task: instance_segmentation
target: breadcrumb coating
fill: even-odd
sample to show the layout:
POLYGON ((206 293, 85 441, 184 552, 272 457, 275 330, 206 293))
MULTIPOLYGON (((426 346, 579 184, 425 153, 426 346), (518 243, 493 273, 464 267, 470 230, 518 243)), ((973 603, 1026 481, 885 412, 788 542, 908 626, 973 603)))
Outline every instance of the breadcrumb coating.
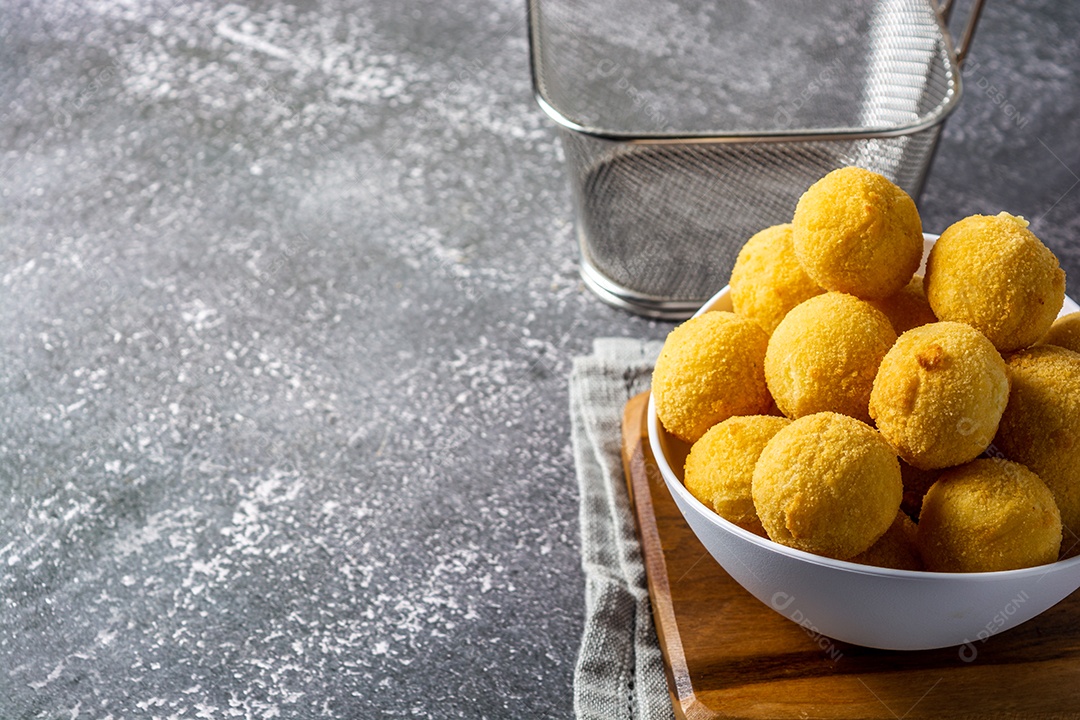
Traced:
POLYGON ((1048 331, 1039 342, 1039 344, 1051 345, 1065 348, 1074 352, 1080 352, 1080 312, 1075 312, 1056 319, 1048 331))
POLYGON ((760 521, 772 540, 794 548, 838 559, 848 559, 870 548, 886 531, 895 520, 902 496, 902 484, 898 460, 886 441, 868 425, 845 415, 827 412, 800 418, 778 432, 765 446, 754 469, 752 484, 752 496, 760 521))
POLYGON ((984 572, 1016 569, 1050 563, 1057 560, 1062 538, 1061 518, 1052 493, 1038 475, 1020 464, 1002 459, 980 459, 945 472, 925 495, 916 538, 927 570, 946 572, 984 572))
POLYGON ((904 491, 901 508, 911 519, 917 519, 921 510, 923 498, 928 490, 941 474, 941 470, 921 470, 912 466, 900 458, 901 473, 904 491))
POLYGON ((979 330, 1003 353, 1031 346, 1048 331, 1062 307, 1065 294, 1065 274, 1053 253, 1028 229, 1026 220, 1003 212, 995 216, 975 215, 959 221, 948 228, 936 242, 928 258, 925 285, 926 295, 935 314, 940 319, 967 323, 979 330))
POLYGON ((994 437, 1009 398, 1009 381, 1005 362, 988 339, 969 325, 952 322, 937 322, 910 330, 901 336, 882 360, 871 392, 869 411, 878 429, 906 462, 923 471, 959 465, 972 460, 985 451, 994 437))
POLYGON ((763 365, 768 336, 757 323, 729 312, 713 311, 691 319, 674 328, 667 338, 654 367, 652 386, 657 414, 665 428, 677 437, 689 443, 695 442, 713 425, 735 415, 766 414, 773 404, 765 383, 763 365))
POLYGON ((886 298, 879 300, 870 301, 872 305, 884 313, 898 335, 920 326, 936 322, 938 319, 934 314, 925 295, 923 280, 923 276, 917 275, 898 292, 886 298))
POLYGON ((884 535, 867 550, 850 559, 851 562, 888 568, 918 571, 924 569, 917 543, 917 525, 903 512, 898 512, 896 518, 884 535))
POLYGON ((922 258, 924 244, 921 222, 914 202, 905 192, 882 175, 861 168, 849 167, 832 171, 811 186, 799 200, 793 218, 793 243, 795 254, 811 279, 827 290, 845 292, 864 299, 881 299, 893 295, 906 285, 918 269, 922 258))
POLYGON ((790 424, 790 419, 772 416, 755 415, 732 417, 712 427, 692 447, 685 464, 684 483, 691 494, 722 517, 747 530, 765 537, 765 532, 755 511, 751 490, 753 470, 762 450, 778 431, 790 424))
POLYGON ((731 300, 736 313, 756 321, 770 334, 789 311, 802 302, 825 291, 806 274, 795 255, 791 238, 791 224, 782 224, 762 230, 749 239, 740 251, 730 277, 731 300))
POLYGON ((1068 529, 1066 545, 1072 547, 1080 534, 1080 355, 1064 348, 1048 345, 1034 347, 1011 355, 1007 359, 1012 385, 1009 401, 1001 420, 994 444, 1008 458, 1026 466, 1038 475, 1052 491, 1061 513, 1061 520, 1068 529))
POLYGON ((869 423, 869 402, 875 376, 881 360, 896 340, 895 332, 884 314, 866 302, 847 294, 831 292, 806 300, 787 315, 770 338, 765 359, 765 371, 768 387, 779 409, 790 419, 825 411, 839 412, 869 423))

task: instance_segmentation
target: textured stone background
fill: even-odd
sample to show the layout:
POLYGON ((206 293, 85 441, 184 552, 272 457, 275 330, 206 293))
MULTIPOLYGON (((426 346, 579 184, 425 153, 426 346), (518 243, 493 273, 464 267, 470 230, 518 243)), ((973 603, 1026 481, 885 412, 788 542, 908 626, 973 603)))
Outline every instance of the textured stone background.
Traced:
MULTIPOLYGON (((570 359, 603 335, 662 338, 670 326, 632 317, 598 303, 578 282, 571 213, 555 133, 530 96, 523 3, 332 0, 319 3, 16 2, 0 6, 0 685, 0 718, 567 717, 583 604, 566 394, 570 359)), ((1080 296, 1080 126, 1080 7, 1074 3, 990 1, 976 43, 963 104, 948 124, 923 201, 925 227, 936 232, 965 214, 1006 210, 1026 215, 1070 271, 1069 294, 1080 296)))

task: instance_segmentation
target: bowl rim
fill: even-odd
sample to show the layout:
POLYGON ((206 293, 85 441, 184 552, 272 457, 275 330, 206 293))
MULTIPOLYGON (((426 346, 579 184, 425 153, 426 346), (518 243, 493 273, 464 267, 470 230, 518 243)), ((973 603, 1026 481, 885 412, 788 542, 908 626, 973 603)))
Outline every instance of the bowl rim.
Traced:
MULTIPOLYGON (((1022 580, 1027 577, 1068 570, 1080 564, 1080 555, 1046 564, 1004 571, 958 572, 915 571, 881 567, 830 558, 786 546, 748 531, 717 514, 692 495, 678 478, 667 459, 659 439, 660 425, 656 412, 654 396, 650 393, 647 410, 647 424, 650 447, 653 457, 670 491, 674 491, 712 525, 766 550, 794 559, 844 572, 882 577, 947 581, 952 580, 976 581, 1022 580)), ((697 318, 730 293, 729 284, 711 297, 692 317, 697 318)), ((1059 317, 1079 310, 1080 306, 1066 295, 1059 317)), ((923 233, 925 242, 933 243, 939 236, 935 234, 923 233)))

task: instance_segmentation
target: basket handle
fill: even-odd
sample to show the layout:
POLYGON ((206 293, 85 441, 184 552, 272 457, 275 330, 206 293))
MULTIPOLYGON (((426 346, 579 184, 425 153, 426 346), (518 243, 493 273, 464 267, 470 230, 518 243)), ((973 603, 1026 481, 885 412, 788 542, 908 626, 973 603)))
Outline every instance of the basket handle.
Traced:
MULTIPOLYGON (((958 64, 962 65, 968 53, 984 4, 984 0, 972 0, 967 21, 959 42, 954 39, 954 45, 958 64)), ((941 0, 937 4, 937 13, 947 28, 954 4, 953 0, 941 0)))

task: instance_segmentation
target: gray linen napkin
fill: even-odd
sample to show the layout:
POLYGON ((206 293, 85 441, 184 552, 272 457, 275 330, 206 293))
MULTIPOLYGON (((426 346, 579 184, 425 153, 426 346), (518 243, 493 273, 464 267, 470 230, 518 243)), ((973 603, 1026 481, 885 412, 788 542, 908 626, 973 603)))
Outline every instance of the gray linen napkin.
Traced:
POLYGON ((644 566, 636 534, 621 462, 621 422, 624 405, 633 396, 649 388, 652 368, 662 343, 622 339, 600 339, 595 341, 592 355, 575 359, 570 381, 572 440, 581 501, 580 514, 583 564, 586 580, 586 619, 574 680, 575 711, 578 718, 601 720, 674 718, 657 637, 654 629, 644 566))

